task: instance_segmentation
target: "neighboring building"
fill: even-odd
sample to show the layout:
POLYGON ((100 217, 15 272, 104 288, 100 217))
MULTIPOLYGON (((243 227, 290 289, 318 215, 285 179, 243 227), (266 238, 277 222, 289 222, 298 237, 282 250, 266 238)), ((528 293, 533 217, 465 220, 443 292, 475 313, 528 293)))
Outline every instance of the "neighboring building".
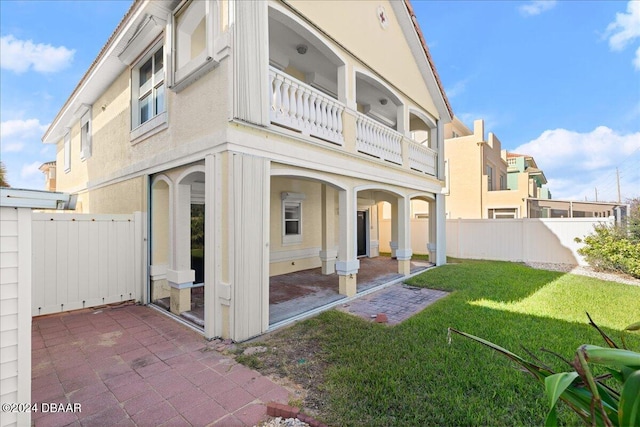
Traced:
POLYGON ((514 153, 504 150, 502 154, 503 158, 505 158, 508 165, 508 180, 507 184, 509 189, 513 190, 517 190, 524 193, 525 188, 529 198, 551 199, 551 192, 543 185, 547 184, 547 180, 542 170, 538 168, 533 156, 514 153))
POLYGON ((500 140, 491 132, 485 137, 484 120, 475 120, 473 132, 458 119, 454 118, 452 122, 445 127, 445 156, 447 164, 447 194, 446 198, 447 218, 519 218, 526 216, 525 211, 527 194, 517 191, 510 191, 508 185, 507 162, 503 159, 500 140))
POLYGON ((547 183, 544 173, 537 166, 532 157, 508 152, 502 149, 500 140, 490 131, 485 139, 484 120, 475 120, 473 131, 456 118, 445 126, 445 153, 447 172, 447 195, 446 200, 447 218, 488 219, 522 218, 529 217, 529 198, 550 199, 552 194, 543 185, 547 183))
POLYGON ((342 295, 355 295, 361 257, 375 257, 379 250, 378 209, 383 202, 391 203, 392 240, 400 274, 409 274, 411 256, 410 201, 422 200, 428 203, 430 256, 438 265, 445 263, 444 150, 444 125, 452 119, 451 110, 408 1, 345 2, 283 1, 135 1, 45 134, 42 141, 57 145, 56 189, 78 194, 77 211, 96 213, 147 212, 150 233, 149 302, 170 296, 172 312, 181 313, 190 308, 190 290, 200 273, 204 278, 204 332, 207 337, 221 336, 241 340, 264 333, 269 327, 269 276, 320 267, 323 274, 337 273, 336 287, 342 295), (191 242, 204 241, 204 263, 193 264, 191 242), (195 237, 194 217, 205 224, 195 237))
POLYGON ((51 161, 42 164, 39 169, 45 176, 45 190, 55 192, 56 190, 56 161, 51 161))

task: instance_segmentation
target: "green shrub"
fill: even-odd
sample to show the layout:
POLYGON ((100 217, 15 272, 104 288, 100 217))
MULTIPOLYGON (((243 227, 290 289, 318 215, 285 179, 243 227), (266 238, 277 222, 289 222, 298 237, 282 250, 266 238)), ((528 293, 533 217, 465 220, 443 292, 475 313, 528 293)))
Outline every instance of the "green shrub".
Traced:
POLYGON ((577 251, 584 256, 589 265, 598 270, 612 271, 616 271, 628 274, 636 278, 640 278, 640 244, 631 240, 629 236, 621 227, 602 224, 594 226, 594 233, 581 240, 585 245, 577 251))

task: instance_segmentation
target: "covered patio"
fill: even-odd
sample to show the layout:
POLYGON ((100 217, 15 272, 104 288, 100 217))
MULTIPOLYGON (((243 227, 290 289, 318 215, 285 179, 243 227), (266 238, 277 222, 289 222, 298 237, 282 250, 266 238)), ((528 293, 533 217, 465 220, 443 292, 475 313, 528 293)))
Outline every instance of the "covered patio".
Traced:
MULTIPOLYGON (((269 322, 271 326, 343 299, 348 298, 338 292, 338 275, 334 273, 328 275, 322 274, 321 267, 270 277, 269 306, 269 322)), ((379 256, 374 258, 360 257, 360 269, 358 273, 357 293, 360 294, 364 292, 399 280, 405 276, 398 273, 398 265, 396 260, 388 256, 379 256)), ((414 274, 424 270, 434 265, 428 261, 414 260, 411 264, 410 274, 414 274)))

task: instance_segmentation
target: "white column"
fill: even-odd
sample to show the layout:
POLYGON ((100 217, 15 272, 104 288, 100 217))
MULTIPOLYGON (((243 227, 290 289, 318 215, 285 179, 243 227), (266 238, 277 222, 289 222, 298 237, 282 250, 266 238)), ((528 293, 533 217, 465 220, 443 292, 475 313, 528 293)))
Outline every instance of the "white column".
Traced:
POLYGON ((189 184, 178 184, 176 188, 173 204, 174 216, 172 243, 174 248, 172 267, 167 270, 167 279, 171 288, 171 293, 170 300, 171 310, 175 315, 191 309, 191 302, 190 293, 192 285, 195 279, 195 271, 191 269, 191 189, 189 184))
POLYGON ((394 202, 390 202, 391 208, 391 240, 389 243, 391 251, 391 258, 395 259, 397 257, 396 253, 398 248, 398 205, 397 201, 392 201, 394 202))
POLYGON ((339 292, 344 295, 351 296, 355 295, 357 291, 356 283, 356 279, 360 264, 357 258, 356 215, 356 194, 351 188, 344 190, 339 190, 339 243, 338 260, 336 263, 336 270, 339 277, 339 292))
POLYGON ((406 275, 410 274, 410 262, 412 254, 411 244, 410 209, 410 199, 406 197, 399 197, 397 200, 397 208, 398 218, 397 222, 398 226, 398 248, 396 251, 396 255, 398 262, 398 272, 401 274, 406 275))
POLYGON ((269 55, 268 12, 268 3, 261 1, 241 1, 234 2, 235 10, 234 39, 233 60, 235 77, 234 116, 242 120, 264 126, 269 125, 270 94, 268 70, 269 55))
POLYGON ((322 274, 327 275, 335 272, 335 267, 337 252, 334 239, 335 219, 335 190, 325 184, 322 184, 321 194, 322 212, 322 247, 319 255, 322 263, 322 274))
POLYGON ((220 169, 216 164, 217 158, 213 155, 206 155, 205 160, 205 257, 204 300, 204 325, 205 337, 210 339, 221 335, 220 304, 217 291, 221 279, 222 267, 220 236, 222 209, 220 183, 216 176, 216 171, 220 169))
POLYGON ((437 203, 434 199, 433 201, 429 201, 429 220, 428 224, 429 234, 429 238, 427 246, 429 257, 429 261, 436 264, 437 256, 437 239, 438 231, 437 227, 438 221, 437 203))
POLYGON ((446 264, 446 234, 445 201, 445 196, 442 194, 436 194, 436 245, 436 265, 442 265, 446 264))

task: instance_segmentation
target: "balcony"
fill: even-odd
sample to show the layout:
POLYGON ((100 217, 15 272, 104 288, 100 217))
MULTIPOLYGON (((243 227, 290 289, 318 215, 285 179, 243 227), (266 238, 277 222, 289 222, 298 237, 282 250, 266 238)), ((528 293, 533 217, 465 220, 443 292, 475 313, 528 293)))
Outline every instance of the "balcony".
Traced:
MULTIPOLYGON (((270 117, 272 124, 298 132, 303 135, 317 138, 339 146, 344 146, 343 117, 351 120, 352 114, 345 115, 345 106, 337 100, 301 81, 270 66, 269 78, 271 94, 270 117)), ((355 152, 436 177, 437 165, 437 155, 436 151, 407 137, 374 119, 360 113, 355 113, 356 136, 355 141, 355 152)))
POLYGON ((271 91, 271 103, 270 114, 272 123, 298 131, 304 135, 316 137, 342 146, 344 140, 342 132, 342 117, 345 106, 318 90, 270 66, 269 78, 271 91))
POLYGON ((343 56, 325 40, 301 25, 296 19, 275 8, 269 8, 269 111, 271 125, 326 146, 373 161, 437 177, 437 151, 429 147, 438 139, 435 124, 426 114, 409 107, 404 99, 387 83, 368 70, 357 70, 350 76, 343 56), (347 92, 348 81, 355 85, 355 99, 349 99, 347 92))

